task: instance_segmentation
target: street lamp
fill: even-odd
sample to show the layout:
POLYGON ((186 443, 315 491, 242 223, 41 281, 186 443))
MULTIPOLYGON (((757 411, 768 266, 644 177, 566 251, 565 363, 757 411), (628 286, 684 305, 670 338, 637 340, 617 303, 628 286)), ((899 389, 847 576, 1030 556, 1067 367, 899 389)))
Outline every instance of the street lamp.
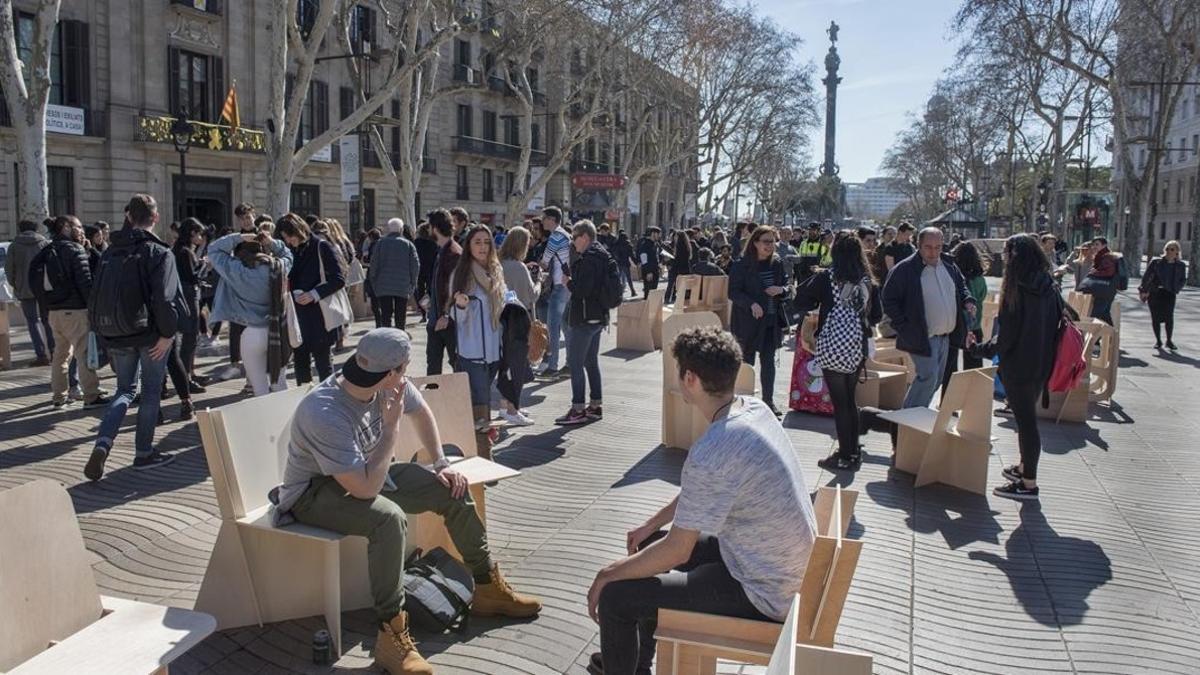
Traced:
POLYGON ((186 108, 180 108, 174 121, 171 125, 170 130, 175 148, 180 158, 180 200, 176 209, 179 219, 186 217, 187 188, 186 161, 186 155, 190 147, 191 139, 196 128, 188 120, 186 108))

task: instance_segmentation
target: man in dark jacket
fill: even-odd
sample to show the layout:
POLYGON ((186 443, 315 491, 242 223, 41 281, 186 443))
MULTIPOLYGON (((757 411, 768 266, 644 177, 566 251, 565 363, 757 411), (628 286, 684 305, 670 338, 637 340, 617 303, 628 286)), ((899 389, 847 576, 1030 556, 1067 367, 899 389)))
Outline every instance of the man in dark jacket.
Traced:
POLYGON ((408 301, 416 287, 420 272, 420 263, 415 245, 401 235, 405 224, 400 218, 391 218, 387 224, 388 233, 372 247, 368 278, 376 301, 380 306, 378 327, 393 327, 392 318, 395 315, 394 327, 406 329, 408 301))
POLYGON ((29 366, 33 367, 49 365, 54 346, 47 308, 39 304, 29 277, 29 270, 32 261, 41 250, 49 244, 49 240, 37 232, 37 222, 29 220, 21 220, 18 225, 19 233, 7 251, 7 268, 8 276, 21 307, 30 335, 36 358, 29 366))
POLYGON ((626 233, 622 230, 618 234, 610 251, 617 263, 619 272, 624 283, 628 285, 630 296, 635 296, 636 292, 632 280, 630 269, 632 262, 633 254, 633 247, 626 233))
POLYGON ((427 375, 437 375, 443 373, 443 354, 453 369, 456 356, 456 339, 454 327, 449 324, 448 308, 451 298, 449 290, 451 276, 462 254, 462 248, 454 239, 454 228, 450 213, 444 209, 438 209, 428 214, 429 224, 439 251, 432 272, 427 311, 427 322, 428 339, 426 351, 427 357, 427 375))
POLYGON ((127 411, 140 385, 140 399, 136 428, 134 470, 147 470, 170 464, 174 458, 153 448, 154 431, 158 420, 167 359, 179 326, 180 313, 185 311, 175 258, 169 248, 151 232, 159 217, 156 201, 149 195, 135 194, 126 207, 127 226, 113 234, 111 244, 102 257, 97 273, 97 295, 91 299, 93 317, 97 332, 108 353, 117 378, 117 391, 101 422, 94 448, 83 472, 90 481, 102 478, 106 461, 127 411), (125 281, 136 277, 136 283, 122 283, 124 293, 115 299, 100 298, 111 289, 110 278, 125 281), (128 317, 144 316, 144 321, 129 322, 128 317))
POLYGON ((910 386, 904 402, 904 408, 928 406, 941 381, 950 345, 971 347, 974 336, 968 333, 963 315, 964 311, 973 316, 978 309, 958 269, 942 260, 943 236, 941 230, 931 227, 922 230, 918 237, 918 254, 900 261, 892 268, 883 290, 883 309, 896 333, 896 347, 912 356, 916 369, 916 378, 910 386))
POLYGON ((725 272, 717 265, 713 261, 713 253, 711 249, 704 247, 698 249, 697 254, 697 261, 693 269, 693 273, 702 276, 725 276, 725 272))
POLYGON ((427 313, 424 307, 423 300, 429 292, 432 276, 432 272, 438 256, 439 249, 427 223, 422 223, 417 229, 417 237, 413 243, 418 255, 419 265, 418 281, 416 291, 416 297, 422 313, 422 322, 427 321, 427 313))
POLYGON ((53 239, 49 245, 41 249, 31 262, 27 280, 39 302, 47 308, 54 346, 51 367, 52 403, 56 409, 68 404, 68 362, 74 355, 83 392, 84 408, 107 405, 110 400, 101 394, 97 373, 87 367, 88 341, 89 328, 87 310, 92 281, 87 252, 79 242, 83 237, 83 226, 75 216, 66 215, 55 218, 53 225, 53 239))
POLYGON ((660 275, 659 243, 661 236, 661 229, 653 226, 648 228, 645 235, 639 242, 637 252, 644 288, 644 294, 647 298, 649 291, 657 288, 660 275))
POLYGON ((602 299, 610 262, 615 265, 611 255, 596 239, 597 233, 595 226, 588 219, 577 222, 572 231, 572 245, 578 256, 571 265, 567 283, 571 294, 567 312, 567 351, 572 390, 572 408, 555 422, 561 425, 577 425, 602 419, 602 400, 601 377, 598 360, 601 331, 610 323, 609 311, 602 299), (590 402, 585 406, 585 387, 590 388, 590 402))

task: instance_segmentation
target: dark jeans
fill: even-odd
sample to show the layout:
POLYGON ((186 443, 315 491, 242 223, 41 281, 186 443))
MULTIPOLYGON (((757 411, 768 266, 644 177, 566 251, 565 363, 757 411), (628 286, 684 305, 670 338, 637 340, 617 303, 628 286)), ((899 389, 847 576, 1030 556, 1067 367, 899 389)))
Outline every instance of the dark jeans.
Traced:
POLYGON ((176 391, 182 401, 190 398, 189 386, 190 382, 190 376, 181 358, 181 340, 178 333, 174 339, 170 350, 166 358, 166 374, 163 379, 164 383, 168 374, 176 391))
MULTIPOLYGON (((415 291, 415 297, 418 302, 418 308, 421 308, 420 301, 427 295, 430 281, 430 275, 422 274, 419 275, 417 287, 415 291)), ((427 314, 425 309, 420 309, 422 316, 426 318, 427 314)))
POLYGON ((623 265, 618 264, 619 273, 624 284, 628 285, 631 295, 636 295, 631 275, 630 265, 628 263, 623 265))
POLYGON ((657 289, 659 282, 659 271, 643 271, 644 293, 644 297, 648 297, 649 291, 657 289))
MULTIPOLYGON (((950 379, 954 372, 958 372, 958 357, 961 352, 962 355, 962 370, 968 370, 982 367, 983 363, 981 358, 972 356, 965 351, 951 345, 948 349, 947 358, 942 380, 941 398, 944 398, 950 379)), ((971 331, 975 336, 977 343, 982 341, 982 329, 976 329, 971 331)))
POLYGON ((676 282, 678 274, 675 270, 669 270, 664 299, 664 304, 672 304, 675 300, 676 282))
POLYGON ((378 308, 377 327, 393 327, 405 329, 406 325, 408 297, 399 296, 375 296, 375 302, 378 308), (393 315, 396 319, 393 325, 393 315))
POLYGON ((587 324, 585 325, 567 327, 567 360, 571 376, 572 404, 576 407, 582 407, 585 403, 585 386, 590 392, 590 403, 599 405, 602 401, 601 373, 598 363, 600 340, 603 324, 587 324))
POLYGON ((198 335, 198 327, 186 330, 182 332, 179 338, 179 357, 190 381, 193 377, 195 369, 195 356, 197 345, 198 335))
POLYGON ((293 351, 294 359, 294 366, 297 385, 303 385, 312 381, 311 361, 315 361, 319 379, 323 381, 332 375, 331 352, 331 345, 326 345, 311 346, 304 342, 293 351))
POLYGON ((1012 412, 1017 429, 1023 477, 1036 481, 1041 448, 1040 434, 1037 424, 1036 409, 1042 394, 1042 386, 1036 382, 1029 384, 1024 383, 1010 384, 1005 382, 1005 391, 1008 404, 1012 412))
POLYGON ((107 449, 111 448, 127 411, 134 397, 140 380, 141 400, 138 407, 135 442, 135 457, 146 457, 152 453, 154 433, 157 423, 161 400, 161 390, 166 359, 152 359, 149 354, 151 347, 137 348, 109 348, 109 355, 117 380, 116 392, 100 423, 96 445, 107 449))
POLYGON ((1176 294, 1160 289, 1155 289, 1149 293, 1148 303, 1151 315, 1152 327, 1155 336, 1156 342, 1162 342, 1160 325, 1165 326, 1166 340, 1172 343, 1174 322, 1174 313, 1176 298, 1176 294))
POLYGON ((430 316, 427 325, 427 333, 428 337, 426 350, 427 360, 427 375, 439 375, 443 373, 443 357, 447 361, 453 371, 456 358, 456 343, 455 330, 452 323, 446 330, 440 331, 435 330, 436 320, 430 316))
POLYGON ((859 414, 855 397, 858 380, 858 373, 842 373, 823 368, 823 375, 827 385, 833 408, 838 446, 837 454, 842 458, 848 460, 859 454, 858 440, 859 436, 859 414))
POLYGON ((773 346, 761 346, 756 349, 747 343, 743 343, 741 347, 743 352, 743 359, 746 364, 754 368, 756 355, 761 363, 759 370, 761 387, 762 387, 761 399, 766 403, 773 406, 773 397, 775 386, 776 367, 775 358, 777 347, 773 346))
POLYGON ((1092 316, 1110 325, 1113 325, 1113 320, 1111 314, 1111 308, 1116 296, 1116 290, 1112 280, 1102 280, 1098 283, 1094 283, 1091 287, 1091 294, 1093 297, 1093 303, 1092 316))
POLYGON ((599 607, 601 650, 605 675, 638 675, 650 672, 656 646, 654 637, 659 609, 673 609, 764 621, 769 620, 749 600, 740 582, 733 578, 720 555, 718 539, 703 534, 698 540, 688 561, 675 571, 648 578, 612 582, 605 586, 600 596, 599 607))
POLYGON ((54 346, 53 334, 49 324, 48 310, 40 306, 36 299, 20 301, 21 309, 29 331, 32 343, 37 359, 48 361, 54 346))
POLYGON ((241 340, 241 336, 245 326, 230 322, 229 339, 229 345, 230 363, 235 365, 241 362, 240 344, 241 340))

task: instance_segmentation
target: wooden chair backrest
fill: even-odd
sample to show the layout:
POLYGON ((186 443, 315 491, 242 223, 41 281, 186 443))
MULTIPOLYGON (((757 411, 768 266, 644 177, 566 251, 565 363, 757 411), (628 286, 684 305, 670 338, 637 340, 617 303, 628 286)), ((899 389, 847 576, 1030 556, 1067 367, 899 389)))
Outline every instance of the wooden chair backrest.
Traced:
POLYGON ((43 651, 54 641, 61 641, 99 619, 104 611, 71 499, 62 485, 46 480, 38 480, 0 493, 0 592, 0 671, 8 671, 43 651))
MULTIPOLYGON (((465 457, 477 456, 477 451, 470 398, 469 379, 466 372, 408 378, 419 390, 433 412, 438 428, 440 438, 443 445, 456 445, 461 448, 465 457)), ((433 461, 433 455, 421 445, 411 419, 407 417, 401 421, 400 442, 396 456, 398 461, 410 461, 416 454, 419 462, 428 463, 433 461)))
POLYGON ((859 492, 855 490, 845 490, 838 486, 826 486, 819 488, 814 498, 813 508, 818 530, 818 536, 833 536, 831 528, 840 524, 840 536, 846 536, 857 500, 859 492))
POLYGON ((703 312, 674 313, 663 321, 663 384, 665 389, 675 391, 679 390, 679 381, 676 361, 671 347, 676 337, 683 332, 692 328, 710 326, 721 327, 721 322, 718 316, 712 312, 702 311, 703 312))
POLYGON ((206 458, 213 481, 221 517, 225 519, 238 519, 268 504, 268 492, 281 482, 288 451, 292 418, 297 407, 310 388, 297 387, 265 396, 252 398, 197 413, 197 423, 200 430, 206 458))
POLYGON ((676 304, 680 307, 685 309, 702 305, 702 299, 701 294, 703 277, 699 275, 687 274, 689 275, 681 275, 676 278, 676 304))
POLYGON ((660 315, 664 304, 665 293, 665 289, 652 289, 646 298, 646 316, 648 320, 653 321, 660 315))
POLYGON ((1091 317, 1092 307, 1093 309, 1094 297, 1090 294, 1086 294, 1075 291, 1069 291, 1067 303, 1073 309, 1077 312, 1081 320, 1086 320, 1091 317))
POLYGON ((839 486, 830 493, 818 492, 817 498, 830 503, 827 516, 818 522, 818 528, 829 534, 819 534, 814 541, 800 591, 801 604, 796 627, 796 639, 798 643, 832 646, 836 631, 861 550, 862 542, 843 538, 850 519, 846 506, 852 507, 857 498, 857 494, 848 502, 839 486))
POLYGON ((989 367, 955 372, 951 377, 949 384, 938 410, 938 414, 933 433, 937 434, 947 432, 953 424, 958 435, 974 440, 984 442, 990 442, 992 414, 991 403, 995 386, 992 378, 995 368, 989 367), (954 412, 960 413, 955 424, 954 412))
POLYGON ((795 638, 801 604, 800 595, 795 595, 790 606, 777 642, 771 656, 767 669, 766 675, 795 675, 796 669, 796 643, 795 638))
POLYGON ((704 276, 702 279, 701 297, 704 304, 711 307, 719 307, 728 302, 728 291, 729 277, 724 275, 714 275, 712 276, 704 276))
POLYGON ((983 303, 980 325, 984 341, 989 340, 992 334, 994 323, 999 311, 999 303, 989 299, 983 303))

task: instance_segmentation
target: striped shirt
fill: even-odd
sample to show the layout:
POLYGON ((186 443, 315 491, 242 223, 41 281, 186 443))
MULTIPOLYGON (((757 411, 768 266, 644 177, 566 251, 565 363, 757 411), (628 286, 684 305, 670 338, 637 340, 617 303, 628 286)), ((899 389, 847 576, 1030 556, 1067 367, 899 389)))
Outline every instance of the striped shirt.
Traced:
POLYGON ((563 284, 563 273, 568 267, 570 258, 571 236, 564 227, 560 226, 550 236, 540 262, 542 268, 550 270, 552 282, 556 287, 563 284))

